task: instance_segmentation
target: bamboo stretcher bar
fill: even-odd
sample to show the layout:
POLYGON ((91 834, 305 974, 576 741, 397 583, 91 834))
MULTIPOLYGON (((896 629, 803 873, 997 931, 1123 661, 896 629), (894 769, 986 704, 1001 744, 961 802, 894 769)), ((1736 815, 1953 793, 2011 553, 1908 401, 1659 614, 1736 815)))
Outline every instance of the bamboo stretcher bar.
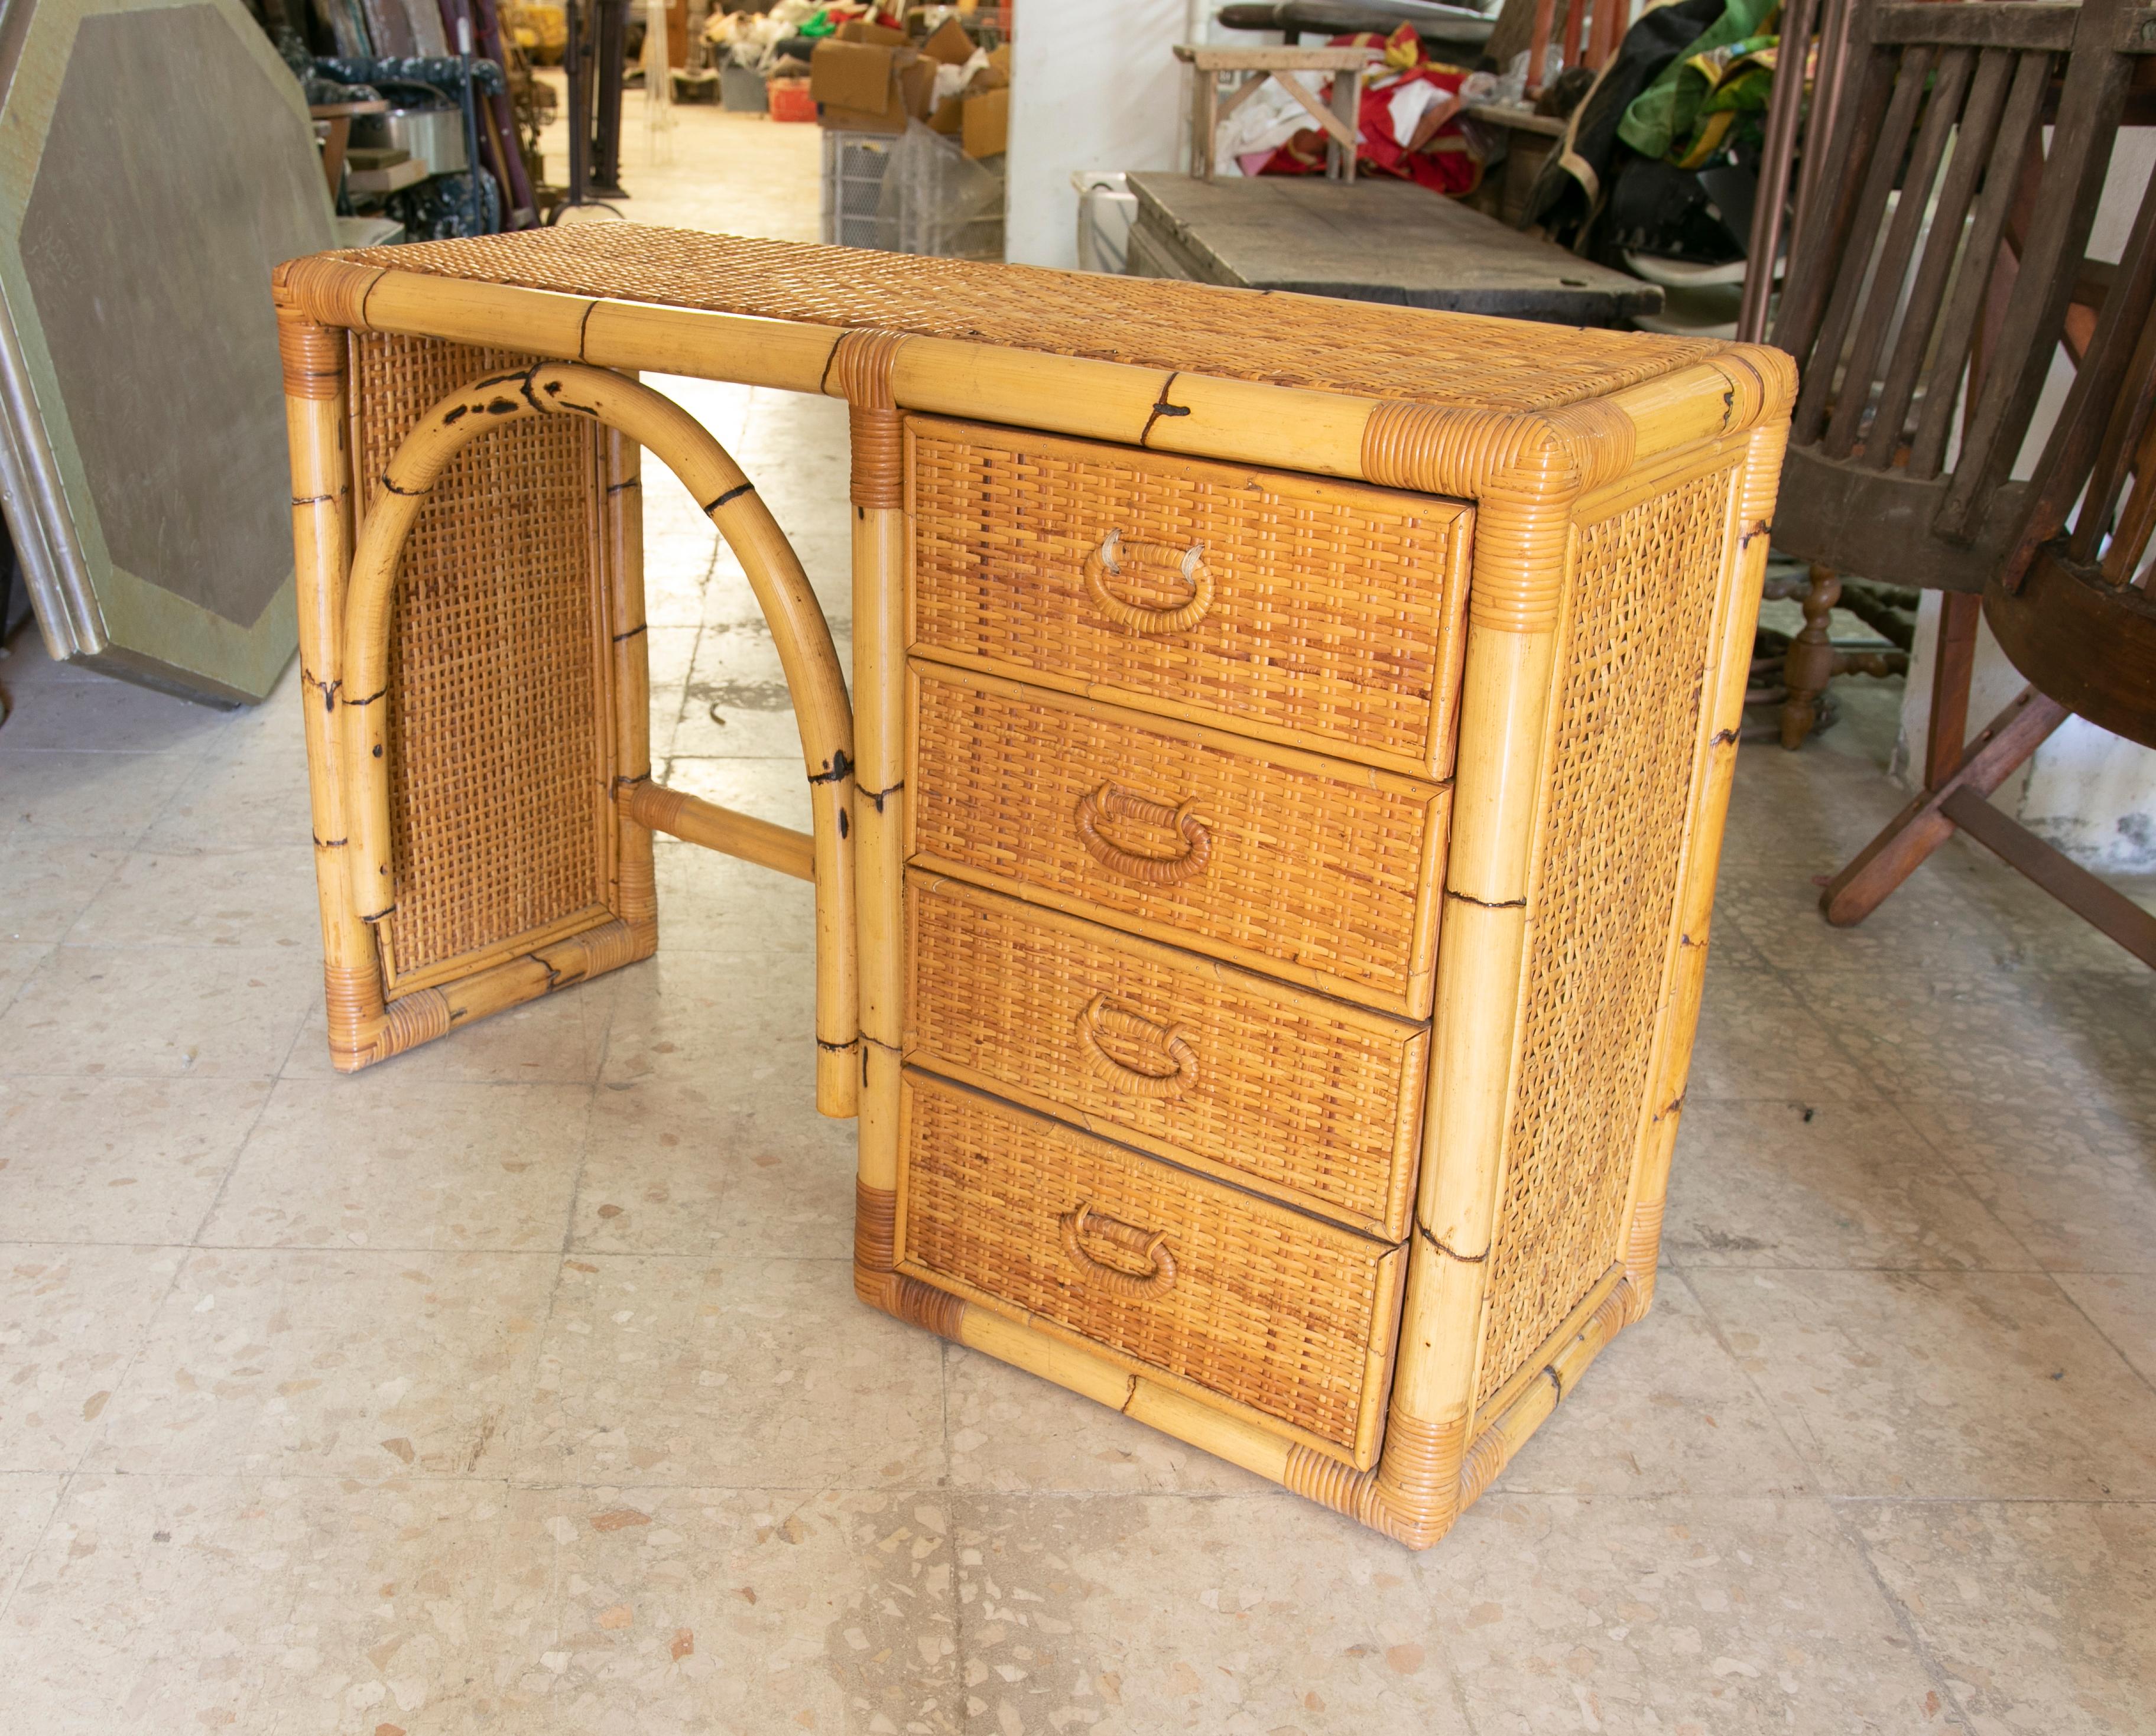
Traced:
POLYGON ((625 803, 626 815, 649 829, 812 883, 816 873, 814 836, 767 822, 646 781, 629 790, 625 803))

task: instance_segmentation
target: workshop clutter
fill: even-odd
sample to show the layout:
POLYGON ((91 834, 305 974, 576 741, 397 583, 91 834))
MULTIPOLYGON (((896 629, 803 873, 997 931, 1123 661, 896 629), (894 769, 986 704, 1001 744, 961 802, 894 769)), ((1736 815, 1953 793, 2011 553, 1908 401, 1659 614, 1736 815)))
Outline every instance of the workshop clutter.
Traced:
MULTIPOLYGON (((1403 25, 1388 38, 1368 33, 1333 37, 1332 45, 1383 50, 1365 74, 1357 116, 1357 168, 1407 179, 1440 193, 1458 196, 1474 192, 1491 153, 1464 119, 1466 105, 1486 99, 1498 88, 1495 75, 1435 61, 1411 26, 1403 25)), ((1296 79, 1321 106, 1329 100, 1332 81, 1320 73, 1281 72, 1228 108, 1218 127, 1214 151, 1215 174, 1309 175, 1326 172, 1327 134, 1283 80, 1296 79)))
POLYGON ((840 22, 811 43, 808 88, 824 134, 823 233, 827 242, 951 258, 1000 259, 1003 252, 1004 160, 1009 126, 1010 49, 996 13, 944 7, 914 9, 902 26, 889 15, 865 13, 840 22))
POLYGON ((1002 156, 1007 146, 1010 49, 1006 43, 990 48, 978 43, 953 12, 918 41, 901 29, 866 20, 850 23, 815 45, 811 59, 811 86, 824 125, 897 134, 915 120, 941 135, 957 139, 965 155, 976 159, 1002 156))

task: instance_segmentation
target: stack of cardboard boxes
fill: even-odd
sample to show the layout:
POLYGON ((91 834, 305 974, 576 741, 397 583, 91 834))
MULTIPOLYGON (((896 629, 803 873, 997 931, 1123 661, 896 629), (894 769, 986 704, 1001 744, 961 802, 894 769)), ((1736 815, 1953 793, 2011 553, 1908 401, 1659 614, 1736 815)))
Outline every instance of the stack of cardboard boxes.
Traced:
POLYGON ((901 134, 910 120, 919 120, 936 131, 957 138, 966 155, 977 159, 1000 156, 1007 146, 1009 91, 1009 50, 1008 44, 981 56, 972 38, 955 18, 948 18, 917 44, 901 30, 860 21, 843 24, 835 36, 817 43, 811 62, 811 93, 818 105, 819 123, 829 129, 901 134), (963 69, 979 58, 979 62, 955 92, 952 74, 939 77, 939 68, 963 69))

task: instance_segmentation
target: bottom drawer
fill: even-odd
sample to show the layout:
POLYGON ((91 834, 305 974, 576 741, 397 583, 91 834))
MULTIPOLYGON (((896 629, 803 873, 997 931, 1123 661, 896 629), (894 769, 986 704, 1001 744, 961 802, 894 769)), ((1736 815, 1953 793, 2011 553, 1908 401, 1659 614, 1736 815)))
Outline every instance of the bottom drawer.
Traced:
POLYGON ((1375 1461, 1384 1406, 1404 1251, 1185 1171, 964 1088, 909 1069, 906 1080, 898 1227, 899 1267, 910 1275, 1106 1352, 1117 1362, 1366 1467, 1375 1461))

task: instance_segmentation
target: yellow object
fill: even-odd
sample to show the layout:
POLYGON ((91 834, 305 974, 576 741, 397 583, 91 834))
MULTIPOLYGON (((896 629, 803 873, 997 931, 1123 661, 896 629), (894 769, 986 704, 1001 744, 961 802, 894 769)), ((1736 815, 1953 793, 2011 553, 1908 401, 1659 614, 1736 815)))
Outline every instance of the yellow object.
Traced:
POLYGON ((550 65, 559 64, 567 48, 567 15, 562 5, 528 3, 511 5, 504 8, 503 23, 515 35, 520 45, 538 64, 550 65))

